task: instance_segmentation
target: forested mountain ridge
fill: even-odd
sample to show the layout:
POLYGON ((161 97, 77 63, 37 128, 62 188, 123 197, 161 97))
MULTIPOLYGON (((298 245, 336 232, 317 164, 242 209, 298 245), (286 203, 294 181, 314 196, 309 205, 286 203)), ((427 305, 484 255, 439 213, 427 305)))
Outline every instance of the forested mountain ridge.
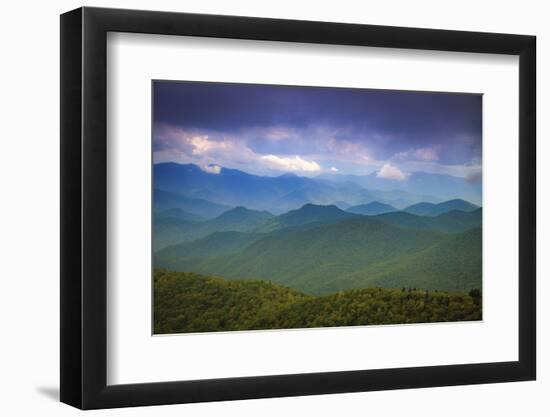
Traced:
POLYGON ((284 229, 278 232, 234 235, 231 239, 223 235, 212 236, 200 241, 167 248, 155 253, 155 265, 173 270, 188 271, 219 275, 229 278, 246 278, 267 279, 312 294, 324 294, 350 288, 362 288, 372 285, 385 287, 418 286, 435 289, 464 291, 481 284, 481 232, 454 234, 396 226, 377 220, 377 216, 371 217, 359 216, 333 223, 317 224, 310 228, 284 229), (216 239, 228 239, 232 242, 221 250, 215 244, 216 239), (442 263, 448 264, 445 279, 437 279, 442 263), (384 271, 393 270, 397 279, 382 279, 384 271), (444 248, 456 241, 462 242, 457 251, 444 248), (425 281, 427 276, 433 281, 431 285, 425 281), (440 255, 438 262, 426 260, 436 259, 440 255))
POLYGON ((294 210, 273 218, 266 222, 260 227, 255 230, 259 232, 269 232, 296 226, 300 226, 312 223, 329 223, 351 218, 356 217, 356 215, 347 212, 340 209, 334 205, 323 206, 319 205, 307 204, 298 209, 294 210))
POLYGON ((453 199, 436 204, 427 202, 418 203, 405 208, 404 211, 413 214, 423 216, 437 216, 447 212, 455 210, 459 211, 470 212, 479 209, 480 207, 467 201, 460 199, 453 199))
POLYGON ((231 206, 215 203, 208 200, 197 198, 192 198, 180 193, 166 191, 161 189, 155 188, 153 191, 153 202, 154 212, 161 212, 170 209, 180 209, 188 213, 200 216, 207 219, 213 218, 232 208, 231 206))
POLYGON ((377 220, 397 226, 422 230, 431 230, 452 233, 457 233, 465 231, 472 228, 480 227, 482 223, 482 209, 480 208, 470 212, 454 210, 435 216, 421 216, 408 213, 404 211, 395 212, 382 214, 375 217, 377 220))
POLYGON ((264 225, 268 221, 274 217, 272 214, 266 211, 259 211, 247 209, 243 207, 236 207, 223 212, 218 216, 210 220, 200 221, 190 221, 179 218, 171 217, 155 216, 154 221, 154 247, 156 252, 168 246, 200 239, 213 233, 229 231, 243 232, 252 231, 264 225))
POLYGON ((481 293, 475 289, 466 293, 452 293, 409 288, 393 289, 373 288, 344 291, 321 297, 307 295, 283 286, 264 281, 229 280, 185 272, 172 272, 157 268, 154 275, 154 334, 190 332, 204 332, 242 330, 300 328, 415 323, 481 320, 481 293))
POLYGON ((480 227, 458 234, 450 235, 443 240, 423 250, 400 257, 397 261, 392 259, 371 265, 364 269, 341 277, 334 283, 328 282, 323 292, 330 292, 336 287, 340 289, 364 287, 374 287, 397 288, 405 286, 411 286, 431 290, 464 291, 473 288, 481 288, 482 282, 482 235, 480 227))
MULTIPOLYGON (((266 211, 251 210, 243 207, 229 209, 213 219, 203 220, 197 215, 189 214, 180 209, 165 210, 156 214, 154 219, 155 225, 154 231, 155 251, 158 251, 170 245, 192 241, 216 232, 231 231, 265 233, 308 225, 314 226, 324 223, 333 223, 347 219, 356 218, 361 215, 342 210, 334 205, 324 206, 307 204, 298 209, 276 216, 266 211)), ((370 216, 373 218, 389 224, 408 228, 456 233, 481 226, 482 216, 481 207, 471 211, 452 210, 436 216, 423 216, 415 215, 402 211, 396 211, 370 216)))

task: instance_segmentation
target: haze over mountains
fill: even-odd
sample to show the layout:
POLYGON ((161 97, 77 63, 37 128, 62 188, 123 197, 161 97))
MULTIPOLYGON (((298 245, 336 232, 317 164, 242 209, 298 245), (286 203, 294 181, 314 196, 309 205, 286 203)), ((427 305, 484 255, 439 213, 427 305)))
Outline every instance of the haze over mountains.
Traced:
POLYGON ((274 177, 253 175, 241 171, 220 167, 216 172, 208 172, 193 164, 161 163, 154 166, 155 201, 155 210, 172 207, 179 207, 191 213, 207 209, 206 215, 221 214, 219 206, 242 206, 250 209, 267 210, 274 214, 281 214, 309 203, 321 205, 335 205, 343 209, 353 206, 377 202, 391 205, 398 209, 402 209, 413 204, 423 202, 438 203, 457 198, 463 199, 476 204, 480 203, 480 184, 472 184, 465 179, 442 174, 412 173, 404 180, 377 178, 375 173, 365 176, 337 175, 323 174, 315 178, 303 177, 292 174, 285 174, 274 177), (206 208, 190 208, 192 204, 206 206, 206 208), (204 201, 216 204, 212 208, 204 201))
POLYGON ((375 172, 365 176, 321 174, 321 178, 337 183, 350 182, 354 183, 364 188, 382 191, 392 191, 397 190, 419 196, 433 196, 435 200, 431 201, 423 197, 418 201, 436 202, 440 202, 456 198, 467 200, 477 204, 481 203, 480 199, 481 193, 481 182, 476 183, 470 182, 464 178, 441 174, 435 174, 423 172, 412 172, 404 180, 385 178, 379 176, 375 172))

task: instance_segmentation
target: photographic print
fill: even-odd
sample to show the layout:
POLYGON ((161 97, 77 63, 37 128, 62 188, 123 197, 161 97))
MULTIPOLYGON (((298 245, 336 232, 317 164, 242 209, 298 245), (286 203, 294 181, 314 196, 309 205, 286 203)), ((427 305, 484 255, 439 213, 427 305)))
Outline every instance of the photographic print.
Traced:
POLYGON ((482 320, 482 95, 478 94, 178 81, 152 81, 153 108, 152 121, 153 175, 152 223, 153 275, 153 334, 166 334, 470 321, 482 320))

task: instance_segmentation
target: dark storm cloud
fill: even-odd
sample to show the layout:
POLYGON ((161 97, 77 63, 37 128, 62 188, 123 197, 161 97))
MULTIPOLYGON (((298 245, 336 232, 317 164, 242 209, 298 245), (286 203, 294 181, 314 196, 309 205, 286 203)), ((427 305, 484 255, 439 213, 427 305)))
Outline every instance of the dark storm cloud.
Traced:
POLYGON ((358 151, 352 145, 360 146, 372 160, 382 161, 392 159, 399 165, 399 160, 418 159, 450 165, 468 164, 481 158, 481 95, 433 93, 337 88, 300 87, 217 83, 177 82, 155 81, 154 86, 154 122, 156 126, 169 126, 189 130, 209 132, 209 141, 224 136, 226 141, 244 140, 248 149, 257 154, 294 155, 333 153, 339 144, 351 152, 358 151), (313 142, 318 150, 311 151, 313 142))

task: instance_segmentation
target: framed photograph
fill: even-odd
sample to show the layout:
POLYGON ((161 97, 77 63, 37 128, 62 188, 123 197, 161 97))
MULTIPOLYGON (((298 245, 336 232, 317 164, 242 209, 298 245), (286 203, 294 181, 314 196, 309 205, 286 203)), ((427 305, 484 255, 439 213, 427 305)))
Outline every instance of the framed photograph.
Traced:
POLYGON ((61 15, 61 401, 82 409, 103 408, 534 380, 536 376, 535 36, 192 14, 92 8, 81 8, 61 15))

